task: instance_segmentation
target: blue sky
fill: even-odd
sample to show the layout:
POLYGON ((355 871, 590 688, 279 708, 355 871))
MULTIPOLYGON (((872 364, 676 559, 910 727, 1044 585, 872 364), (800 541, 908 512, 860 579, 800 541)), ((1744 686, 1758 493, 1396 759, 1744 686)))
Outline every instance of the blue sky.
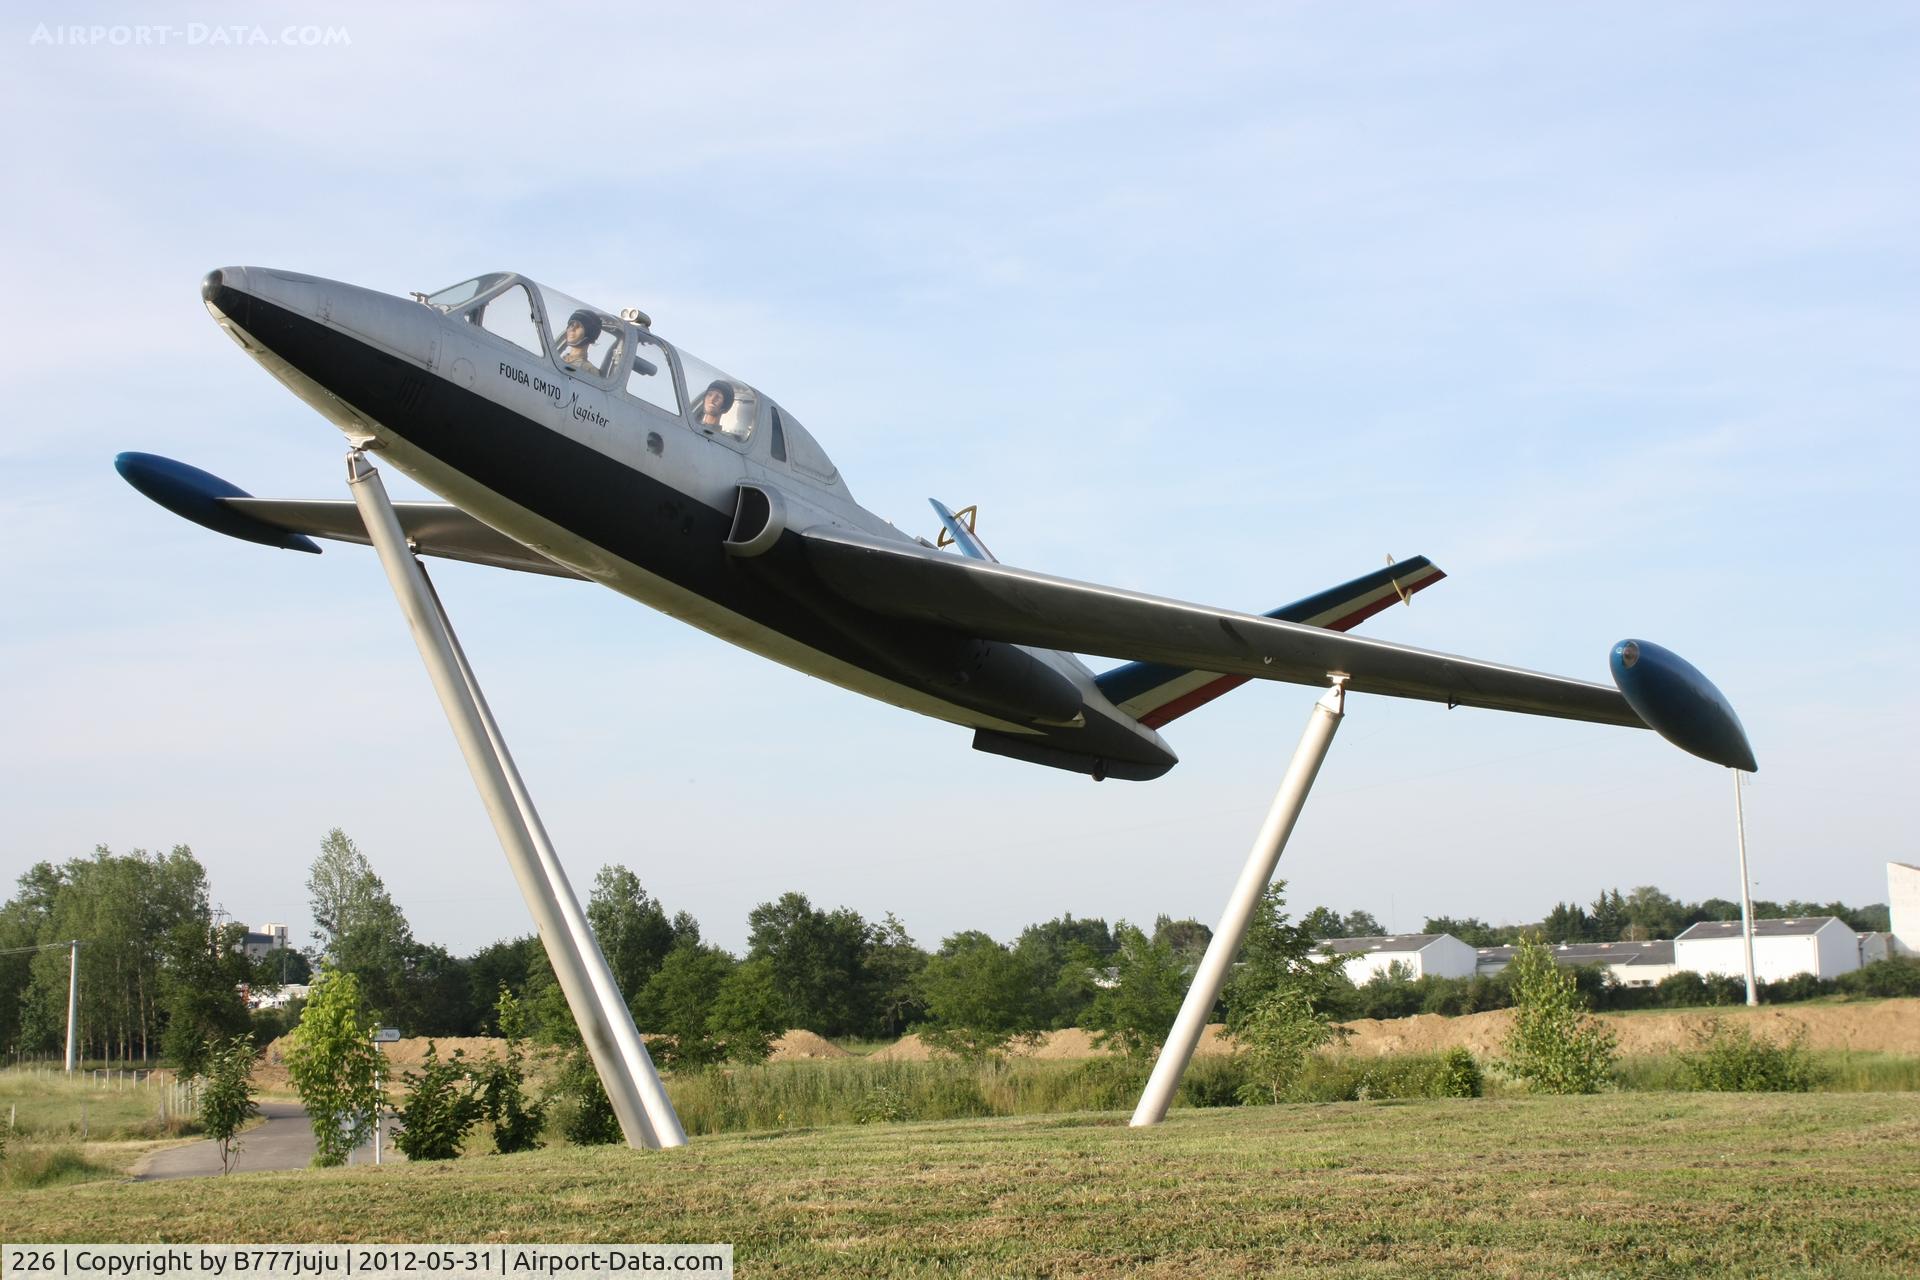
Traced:
MULTIPOLYGON (((1909 6, 984 6, 606 8, 575 23, 484 6, 167 6, 14 13, 0 33, 13 188, 0 213, 11 269, 0 504, 4 516, 0 878, 93 848, 192 844, 229 911, 306 930, 305 869, 326 829, 342 825, 372 858, 421 936, 464 952, 529 924, 380 573, 362 551, 301 558, 217 538, 140 500, 110 470, 122 448, 172 454, 272 496, 341 496, 340 437, 219 336, 196 297, 199 276, 227 262, 280 266, 403 293, 506 267, 610 307, 644 306, 661 334, 780 397, 827 447, 866 506, 930 533, 925 497, 982 505, 981 533, 1012 564, 1221 605, 1265 609, 1411 553, 1433 556, 1450 579, 1367 626, 1379 636, 1604 681, 1607 646, 1629 634, 1667 643, 1709 672, 1740 708, 1763 767, 1746 794, 1758 895, 1882 901, 1884 860, 1916 858, 1913 556, 1920 390, 1920 19, 1909 6), (301 44, 304 24, 344 30, 346 42, 301 44)), ((834 690, 583 585, 448 565, 436 577, 576 885, 615 860, 734 947, 749 908, 786 890, 904 920, 923 945, 970 926, 1004 937, 1053 914, 1215 917, 1313 700, 1293 686, 1249 687, 1169 728, 1183 764, 1154 784, 1099 783, 970 752, 966 733, 834 690)), ((1685 897, 1736 894, 1727 776, 1640 733, 1357 697, 1282 866, 1296 897, 1415 928, 1428 913, 1538 919, 1559 899, 1652 882, 1685 897)))

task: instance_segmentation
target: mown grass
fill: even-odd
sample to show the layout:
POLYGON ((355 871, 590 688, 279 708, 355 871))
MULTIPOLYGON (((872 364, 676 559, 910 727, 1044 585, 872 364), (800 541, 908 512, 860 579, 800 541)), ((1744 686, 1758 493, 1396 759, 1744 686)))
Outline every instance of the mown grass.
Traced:
POLYGON ((668 1154, 574 1148, 454 1162, 141 1184, 93 1184, 0 1196, 0 1239, 135 1241, 731 1241, 742 1274, 760 1276, 1557 1276, 1696 1275, 1892 1277, 1920 1274, 1920 1238, 1911 1211, 1920 1193, 1920 1097, 1895 1094, 1731 1095, 1620 1093, 1599 1096, 1179 1110, 1158 1130, 1130 1131, 1118 1113, 845 1127, 713 1137, 668 1154))

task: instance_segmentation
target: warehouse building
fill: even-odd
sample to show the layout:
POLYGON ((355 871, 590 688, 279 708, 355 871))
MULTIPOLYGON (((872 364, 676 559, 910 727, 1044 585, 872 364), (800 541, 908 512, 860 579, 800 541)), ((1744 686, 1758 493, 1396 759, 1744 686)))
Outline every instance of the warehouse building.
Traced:
MULTIPOLYGON (((1754 976, 1763 981, 1779 981, 1804 973, 1827 980, 1860 967, 1861 951, 1859 934, 1836 916, 1756 920, 1753 925, 1754 976)), ((1699 973, 1743 977, 1745 971, 1741 924, 1737 920, 1694 923, 1674 940, 1675 968, 1699 973)))
POLYGON ((1329 939, 1324 942, 1323 948, 1342 964, 1347 977, 1358 987, 1397 964, 1403 966, 1412 978, 1433 977, 1470 977, 1475 973, 1476 957, 1474 948, 1449 934, 1411 934, 1329 939))

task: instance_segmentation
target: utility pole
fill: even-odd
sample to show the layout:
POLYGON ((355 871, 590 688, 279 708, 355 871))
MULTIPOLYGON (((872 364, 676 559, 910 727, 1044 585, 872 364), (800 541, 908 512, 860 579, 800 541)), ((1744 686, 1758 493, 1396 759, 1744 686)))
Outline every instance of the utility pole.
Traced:
POLYGON ((80 944, 77 939, 70 941, 70 984, 67 1026, 65 1071, 70 1075, 77 1070, 77 1007, 78 985, 78 949, 80 944))

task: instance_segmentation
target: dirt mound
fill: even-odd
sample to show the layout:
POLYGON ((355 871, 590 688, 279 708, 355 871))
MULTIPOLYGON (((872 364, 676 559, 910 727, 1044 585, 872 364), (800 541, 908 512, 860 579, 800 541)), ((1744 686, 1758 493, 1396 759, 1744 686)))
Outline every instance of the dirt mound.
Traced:
MULTIPOLYGON (((379 1046, 390 1065, 390 1083, 398 1083, 401 1072, 417 1068, 425 1056, 428 1044, 434 1044, 438 1057, 444 1062, 457 1050, 464 1050, 466 1061, 473 1062, 499 1056, 504 1050, 504 1040, 491 1037, 450 1037, 411 1037, 379 1046)), ((266 1093, 291 1093, 292 1087, 286 1064, 286 1053, 291 1044, 291 1036, 286 1034, 269 1043, 256 1065, 254 1079, 256 1086, 266 1093)))
MULTIPOLYGON (((1804 1030, 1809 1049, 1920 1053, 1920 998, 1877 1001, 1869 1004, 1811 1004, 1753 1008, 1735 1007, 1715 1011, 1653 1012, 1597 1015, 1618 1036, 1620 1052, 1629 1056, 1662 1054, 1692 1048, 1695 1036, 1715 1017, 1780 1042, 1804 1030)), ((1361 1020, 1345 1024, 1351 1033, 1345 1044, 1345 1051, 1367 1054, 1440 1051, 1458 1046, 1481 1056, 1497 1054, 1513 1020, 1512 1011, 1502 1010, 1457 1017, 1423 1015, 1391 1020, 1361 1020)))
POLYGON ((874 1052, 868 1057, 873 1061, 902 1061, 917 1062, 930 1060, 934 1055, 934 1050, 923 1042, 917 1034, 909 1034, 892 1045, 874 1052))
POLYGON ((813 1032, 803 1029, 788 1030, 773 1042, 768 1061, 788 1061, 845 1058, 850 1056, 849 1052, 813 1032))

